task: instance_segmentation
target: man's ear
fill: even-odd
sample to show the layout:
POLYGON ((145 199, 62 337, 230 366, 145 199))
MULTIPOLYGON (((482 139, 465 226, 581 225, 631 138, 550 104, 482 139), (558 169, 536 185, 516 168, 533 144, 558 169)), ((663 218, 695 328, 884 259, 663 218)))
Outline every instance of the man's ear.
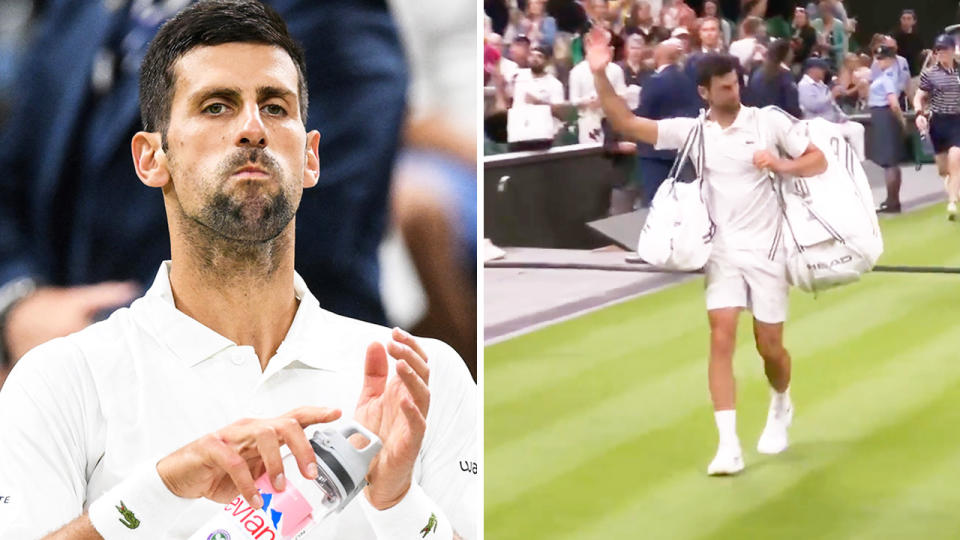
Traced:
POLYGON ((700 97, 705 101, 707 101, 708 95, 708 91, 706 87, 698 85, 697 87, 697 91, 700 97))
POLYGON ((145 132, 141 131, 135 134, 131 143, 132 154, 136 173, 143 183, 149 187, 164 187, 170 180, 170 175, 167 166, 167 158, 162 148, 161 133, 145 132))
POLYGON ((306 149, 305 147, 306 157, 304 171, 303 184, 304 188, 309 188, 314 186, 318 183, 320 165, 319 164, 319 143, 321 136, 318 131, 314 130, 307 133, 306 149))

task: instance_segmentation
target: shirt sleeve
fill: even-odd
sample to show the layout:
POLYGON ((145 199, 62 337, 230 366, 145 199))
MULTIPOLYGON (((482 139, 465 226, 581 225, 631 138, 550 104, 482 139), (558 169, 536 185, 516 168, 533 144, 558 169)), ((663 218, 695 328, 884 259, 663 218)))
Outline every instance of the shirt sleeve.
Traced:
POLYGON ((810 139, 807 127, 803 122, 789 116, 782 111, 775 109, 762 109, 762 121, 766 122, 768 130, 778 147, 792 158, 798 158, 805 152, 810 143, 810 139))
POLYGON ((882 87, 886 94, 900 95, 897 88, 897 82, 895 79, 894 73, 890 71, 886 71, 882 76, 882 87))
POLYGON ((552 105, 561 104, 564 102, 564 94, 563 85, 559 81, 555 81, 555 84, 552 84, 550 89, 549 100, 552 105))
POLYGON ((919 89, 925 92, 931 92, 934 88, 928 72, 927 71, 923 71, 920 76, 919 89))
POLYGON ((91 435, 101 416, 93 378, 78 348, 63 337, 35 348, 18 362, 0 393, 0 431, 0 487, 8 501, 0 506, 0 538, 34 539, 56 530, 80 515, 84 508, 89 463, 97 463, 98 458, 89 459, 96 451, 90 443, 91 435))
POLYGON ((430 386, 432 395, 424 443, 420 485, 428 496, 442 508, 457 533, 466 540, 478 539, 478 517, 480 505, 479 487, 482 473, 478 452, 477 427, 477 388, 463 362, 454 350, 442 342, 428 340, 432 347, 426 350, 430 356, 431 371, 430 386))
POLYGON ((697 119, 693 118, 680 117, 660 120, 657 121, 658 133, 655 149, 660 150, 665 150, 680 149, 686 140, 690 132, 697 125, 697 119))

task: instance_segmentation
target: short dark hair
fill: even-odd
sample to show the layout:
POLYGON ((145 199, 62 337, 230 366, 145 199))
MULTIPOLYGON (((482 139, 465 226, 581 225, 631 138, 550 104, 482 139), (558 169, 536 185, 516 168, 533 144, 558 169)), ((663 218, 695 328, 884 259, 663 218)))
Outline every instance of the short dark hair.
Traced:
POLYGON ((270 7, 255 0, 203 0, 184 9, 163 25, 150 44, 141 66, 139 89, 141 119, 145 130, 165 133, 168 126, 175 85, 174 63, 189 51, 197 47, 234 43, 254 43, 278 46, 288 53, 298 70, 298 90, 301 119, 306 125, 308 102, 305 56, 302 48, 291 36, 282 17, 270 7))
POLYGON ((732 72, 738 72, 739 60, 735 57, 731 55, 719 53, 709 53, 702 56, 697 65, 697 85, 709 88, 711 81, 714 77, 720 77, 732 72))

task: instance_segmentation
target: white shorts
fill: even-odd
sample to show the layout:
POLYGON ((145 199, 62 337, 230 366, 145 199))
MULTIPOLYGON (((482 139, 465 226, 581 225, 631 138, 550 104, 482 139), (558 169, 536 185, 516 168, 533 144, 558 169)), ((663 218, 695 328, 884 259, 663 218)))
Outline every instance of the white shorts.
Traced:
POLYGON ((742 250, 722 250, 715 247, 705 268, 706 280, 706 300, 707 310, 734 307, 748 308, 758 321, 771 324, 785 322, 787 313, 789 285, 787 281, 785 255, 780 251, 772 262, 768 257, 768 251, 742 250))

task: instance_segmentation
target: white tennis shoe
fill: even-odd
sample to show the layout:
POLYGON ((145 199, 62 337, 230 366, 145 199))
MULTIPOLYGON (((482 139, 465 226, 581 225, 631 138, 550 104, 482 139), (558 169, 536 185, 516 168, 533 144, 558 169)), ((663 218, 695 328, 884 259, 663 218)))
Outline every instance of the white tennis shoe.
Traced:
POLYGON ((787 431, 792 421, 793 413, 793 406, 789 397, 779 401, 774 397, 771 401, 766 425, 757 444, 757 451, 762 454, 777 454, 783 452, 788 446, 788 436, 787 431))
POLYGON ((719 445, 716 455, 709 465, 706 473, 711 476, 732 475, 739 473, 744 469, 744 463, 739 442, 735 445, 729 444, 719 445))
POLYGON ((948 220, 953 221, 957 219, 958 210, 957 203, 953 202, 949 202, 947 208, 948 220))

